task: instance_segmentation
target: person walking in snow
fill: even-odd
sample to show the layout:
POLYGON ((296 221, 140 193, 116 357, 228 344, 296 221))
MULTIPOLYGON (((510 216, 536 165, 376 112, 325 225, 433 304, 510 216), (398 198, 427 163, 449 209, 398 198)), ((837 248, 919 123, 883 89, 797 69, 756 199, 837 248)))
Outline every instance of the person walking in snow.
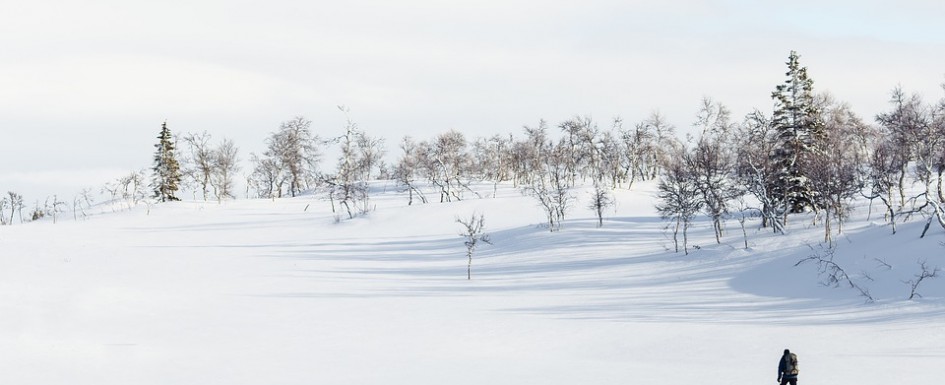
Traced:
POLYGON ((796 354, 791 353, 789 349, 785 349, 784 353, 779 362, 778 373, 778 382, 782 385, 796 385, 799 371, 797 358, 796 354))

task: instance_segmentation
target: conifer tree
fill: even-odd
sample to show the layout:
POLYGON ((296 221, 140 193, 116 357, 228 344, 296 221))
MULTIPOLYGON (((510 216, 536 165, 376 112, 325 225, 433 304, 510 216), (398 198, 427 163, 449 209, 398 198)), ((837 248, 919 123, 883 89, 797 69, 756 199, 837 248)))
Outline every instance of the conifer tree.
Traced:
POLYGON ((774 162, 777 166, 776 176, 771 190, 779 200, 785 216, 790 212, 799 212, 814 205, 805 168, 816 152, 817 144, 824 139, 824 125, 819 118, 820 114, 815 103, 813 88, 813 80, 808 76, 807 68, 800 65, 797 51, 791 51, 787 64, 786 81, 778 86, 771 96, 775 103, 772 124, 775 131, 775 149, 772 155, 774 162))
POLYGON ((178 184, 180 183, 182 176, 179 164, 174 154, 175 147, 171 133, 165 121, 158 137, 159 141, 155 146, 157 148, 154 159, 153 176, 152 187, 154 192, 153 197, 163 202, 180 200, 175 195, 179 188, 178 184))

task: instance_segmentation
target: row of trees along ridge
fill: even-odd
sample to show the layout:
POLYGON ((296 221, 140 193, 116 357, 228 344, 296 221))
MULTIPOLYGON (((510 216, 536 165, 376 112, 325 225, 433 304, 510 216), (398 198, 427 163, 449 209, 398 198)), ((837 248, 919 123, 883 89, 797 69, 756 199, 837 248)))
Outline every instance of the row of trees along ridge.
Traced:
MULTIPOLYGON (((891 110, 875 116, 875 126, 862 121, 848 105, 814 89, 814 82, 795 51, 790 53, 784 80, 770 94, 775 106, 770 115, 758 109, 737 120, 726 106, 710 98, 703 99, 694 123, 695 133, 679 139, 673 126, 657 111, 638 123, 626 124, 618 117, 603 129, 589 117, 577 116, 553 126, 543 120, 523 128, 523 138, 510 134, 470 139, 455 129, 422 141, 408 136, 398 142, 401 153, 392 166, 384 162, 384 140, 370 136, 348 118, 342 136, 323 138, 313 132, 310 121, 300 116, 287 121, 267 137, 265 151, 249 155, 250 172, 244 173, 247 197, 269 198, 292 197, 308 192, 324 193, 333 207, 350 218, 370 210, 367 183, 370 179, 394 179, 406 194, 409 204, 460 200, 476 194, 470 186, 473 182, 510 183, 535 199, 544 210, 548 229, 558 231, 575 200, 571 189, 580 182, 595 185, 592 207, 602 217, 602 206, 612 203, 608 190, 631 187, 635 181, 659 180, 657 211, 670 223, 677 249, 688 250, 686 232, 697 215, 710 217, 717 243, 725 233, 724 221, 736 217, 744 230, 745 219, 756 215, 764 228, 783 233, 791 214, 811 211, 824 228, 825 242, 842 229, 853 199, 863 197, 881 202, 886 220, 895 234, 897 222, 916 216, 926 221, 922 236, 935 221, 945 229, 945 194, 942 177, 945 170, 945 101, 927 105, 919 95, 909 95, 897 87, 891 94, 891 110), (323 147, 338 146, 340 153, 334 170, 319 170, 323 147)), ((183 187, 193 190, 195 199, 232 199, 239 169, 238 148, 227 138, 214 147, 209 133, 183 135, 184 153, 177 154, 177 140, 164 122, 161 127, 150 185, 146 187, 144 172, 135 172, 108 184, 101 190, 130 206, 140 201, 174 201, 183 187)), ((0 222, 11 225, 18 210, 22 223, 23 197, 12 192, 0 199, 0 222)), ((37 201, 33 217, 67 206, 47 203, 41 207, 37 201)), ((75 198, 73 212, 91 203, 86 190, 83 199, 75 198)))

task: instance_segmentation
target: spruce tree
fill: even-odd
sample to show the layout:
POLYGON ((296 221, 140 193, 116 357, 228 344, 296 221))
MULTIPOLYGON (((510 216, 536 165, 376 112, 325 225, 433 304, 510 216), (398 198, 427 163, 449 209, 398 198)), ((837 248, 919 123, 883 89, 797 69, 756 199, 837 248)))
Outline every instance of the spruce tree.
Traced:
POLYGON ((153 197, 163 202, 180 200, 175 195, 179 188, 178 184, 180 183, 182 176, 179 164, 174 154, 175 147, 171 133, 165 121, 158 137, 159 141, 155 146, 157 148, 154 159, 153 176, 152 188, 154 193, 153 197))
POLYGON ((823 140, 824 134, 819 112, 814 102, 813 81, 808 75, 807 68, 800 65, 797 51, 791 51, 787 64, 788 69, 784 83, 777 86, 771 96, 775 103, 772 124, 775 131, 775 147, 772 159, 777 166, 776 175, 771 190, 780 202, 785 216, 790 212, 801 212, 812 206, 814 201, 809 184, 806 166, 815 154, 818 144, 823 140))

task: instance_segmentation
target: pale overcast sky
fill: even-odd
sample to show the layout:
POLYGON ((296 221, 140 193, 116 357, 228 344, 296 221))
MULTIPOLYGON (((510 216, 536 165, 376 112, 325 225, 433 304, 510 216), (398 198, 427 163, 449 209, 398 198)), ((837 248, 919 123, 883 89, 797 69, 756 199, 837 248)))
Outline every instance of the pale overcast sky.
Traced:
POLYGON ((100 1, 0 0, 0 193, 19 190, 31 201, 53 194, 70 197, 85 187, 96 187, 131 170, 150 168, 155 138, 164 119, 176 133, 208 131, 217 138, 233 138, 245 160, 281 122, 300 114, 312 120, 315 131, 324 136, 339 135, 345 118, 335 106, 347 105, 354 120, 371 135, 385 137, 391 153, 404 135, 427 138, 453 128, 472 136, 521 132, 521 126, 543 118, 554 124, 573 115, 590 115, 603 126, 618 115, 631 125, 657 108, 682 130, 690 126, 703 95, 724 103, 740 117, 754 108, 770 111, 770 92, 782 81, 788 52, 797 49, 819 92, 826 90, 849 103, 867 120, 886 109, 889 91, 898 84, 932 102, 945 95, 939 86, 945 79, 945 2, 939 1, 571 1, 309 1, 181 0, 149 1, 118 0, 100 1))

